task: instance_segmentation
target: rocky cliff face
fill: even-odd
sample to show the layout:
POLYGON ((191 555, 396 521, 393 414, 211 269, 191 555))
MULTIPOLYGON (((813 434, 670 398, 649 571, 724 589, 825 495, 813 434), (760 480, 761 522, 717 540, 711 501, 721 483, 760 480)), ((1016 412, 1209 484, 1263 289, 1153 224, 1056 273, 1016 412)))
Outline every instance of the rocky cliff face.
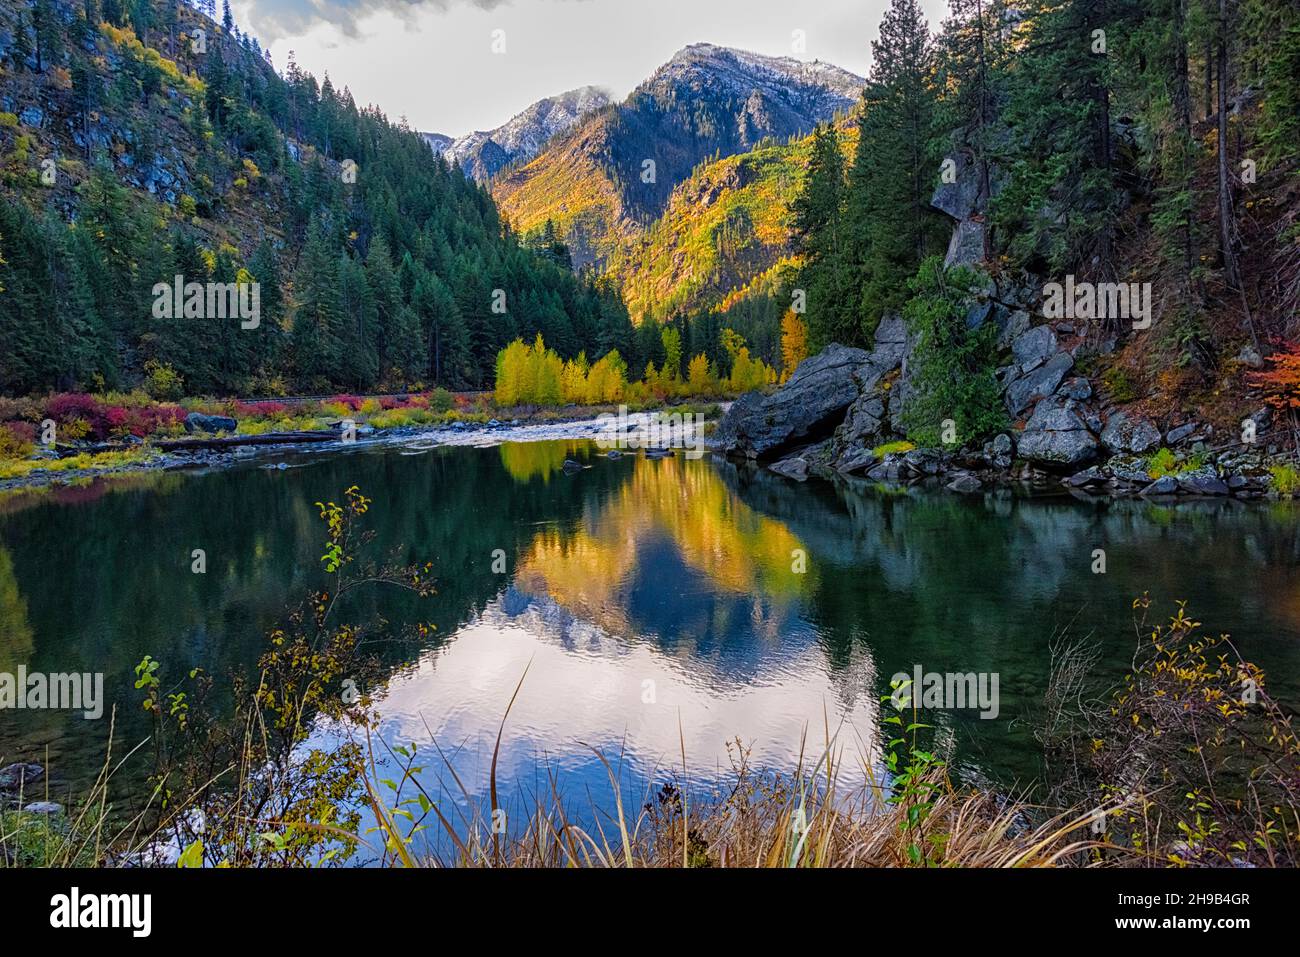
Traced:
MULTIPOLYGON (((1215 448, 1214 427, 1173 409, 1158 420, 1106 399, 1078 369, 1113 351, 1117 343, 1083 322, 1050 320, 1042 316, 1043 278, 999 276, 972 303, 966 318, 968 327, 995 324, 1002 363, 996 374, 1012 428, 981 444, 919 450, 904 441, 903 412, 911 394, 907 367, 917 343, 899 316, 883 316, 870 351, 834 345, 802 363, 787 383, 770 395, 748 394, 733 404, 711 439, 717 451, 766 462, 773 471, 792 479, 859 474, 883 482, 942 481, 953 492, 975 492, 991 482, 1017 481, 1062 484, 1079 493, 1258 497, 1270 491, 1269 456, 1282 450, 1270 441, 1271 413, 1262 408, 1251 416, 1257 441, 1246 445, 1230 435, 1215 448), (1149 457, 1164 446, 1168 458, 1155 467, 1149 457)), ((985 197, 973 162, 956 153, 957 178, 937 189, 931 203, 954 220, 946 265, 978 265, 983 258, 985 197)))

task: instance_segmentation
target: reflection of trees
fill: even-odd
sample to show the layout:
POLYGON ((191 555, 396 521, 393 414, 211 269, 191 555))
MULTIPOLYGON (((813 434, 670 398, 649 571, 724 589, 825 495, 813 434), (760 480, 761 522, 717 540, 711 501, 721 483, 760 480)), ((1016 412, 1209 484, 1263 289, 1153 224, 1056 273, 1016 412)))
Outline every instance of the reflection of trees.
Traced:
POLYGON ((542 442, 505 442, 500 447, 501 461, 509 475, 518 482, 526 482, 535 477, 540 477, 545 483, 555 473, 560 472, 565 458, 575 458, 588 443, 572 441, 546 441, 542 442))
MULTIPOLYGON (((795 553, 804 546, 782 524, 743 505, 707 463, 674 458, 658 461, 636 458, 630 479, 601 499, 579 526, 569 530, 551 528, 538 532, 522 552, 516 584, 525 591, 546 597, 614 634, 629 636, 646 631, 662 637, 699 634, 730 622, 692 621, 691 593, 710 592, 709 615, 723 611, 720 600, 742 597, 749 632, 775 636, 795 600, 808 588, 814 575, 794 571, 795 553), (654 587, 662 590, 660 603, 637 600, 654 587)), ((738 602, 726 601, 729 614, 742 610, 738 602)), ((694 611, 704 611, 704 605, 696 602, 694 611)))
MULTIPOLYGON (((1131 602, 1145 590, 1172 612, 1174 601, 1187 598, 1190 610, 1211 628, 1232 633, 1242 651, 1267 669, 1285 700, 1300 701, 1300 581, 1300 510, 1247 506, 1234 502, 1190 501, 1158 506, 1141 500, 1079 501, 1067 496, 1024 498, 1009 493, 970 497, 935 491, 884 492, 862 481, 797 485, 764 471, 720 463, 720 474, 742 502, 780 521, 808 547, 812 564, 818 570, 817 591, 807 605, 833 669, 844 672, 859 642, 874 647, 880 681, 919 662, 930 670, 999 671, 1004 715, 1009 719, 1038 705, 1048 677, 1052 633, 1068 626, 1071 634, 1100 644, 1106 676, 1117 680, 1132 655, 1131 602), (1107 574, 1091 574, 1092 551, 1106 549, 1107 574)), ((1032 743, 1008 721, 975 723, 970 730, 981 736, 1008 735, 1012 752, 1029 753, 1032 743)))
POLYGON ((33 633, 27 618, 27 603, 20 593, 15 577, 12 557, 6 549, 0 547, 0 672, 14 673, 18 665, 28 663, 34 651, 33 633))
MULTIPOLYGON (((118 704, 118 737, 135 745, 149 730, 133 686, 132 668, 146 653, 155 656, 176 677, 197 666, 219 677, 251 666, 265 645, 265 637, 310 590, 326 586, 320 563, 323 535, 315 501, 335 500, 353 483, 372 496, 373 557, 405 563, 433 561, 439 595, 420 603, 393 589, 362 590, 341 614, 351 621, 433 621, 437 635, 448 636, 507 587, 511 575, 492 572, 492 550, 502 548, 511 561, 542 523, 574 524, 587 508, 627 478, 630 461, 584 472, 580 481, 515 482, 496 449, 441 449, 416 457, 387 452, 303 457, 286 471, 250 466, 205 474, 154 476, 156 484, 129 487, 63 507, 51 493, 27 499, 24 507, 0 515, 0 542, 12 560, 0 598, 0 644, 37 658, 31 668, 104 671, 106 705, 118 704), (198 547, 206 550, 207 574, 191 573, 191 552, 198 547), (27 610, 7 600, 9 595, 24 597, 27 610), (9 625, 12 619, 26 619, 25 631, 9 625)), ((423 648, 377 639, 370 648, 394 668, 416 660, 423 648)), ((63 726, 70 735, 84 737, 91 762, 102 760, 103 735, 94 723, 68 719, 63 726)))
MULTIPOLYGON (((1113 663, 1126 662, 1131 648, 1130 601, 1146 589, 1158 603, 1185 597, 1206 627, 1228 631, 1292 696, 1300 679, 1300 525, 1295 507, 1186 502, 1163 507, 1130 500, 1090 505, 1067 498, 1028 501, 1012 497, 880 492, 864 482, 795 484, 765 472, 710 461, 607 459, 580 443, 557 441, 485 449, 441 448, 415 457, 386 452, 306 457, 286 471, 249 467, 193 476, 157 475, 78 504, 61 505, 53 494, 27 497, 22 508, 0 508, 0 667, 25 661, 46 670, 103 670, 108 705, 117 703, 121 738, 135 744, 147 730, 132 684, 133 665, 149 653, 177 675, 197 666, 219 676, 252 663, 290 604, 324 583, 320 563, 322 532, 314 502, 335 499, 354 483, 372 498, 377 558, 434 564, 438 596, 423 604, 393 590, 364 591, 342 613, 349 621, 430 619, 441 642, 495 601, 512 583, 621 638, 643 638, 690 669, 733 685, 772 674, 772 660, 818 644, 847 701, 865 692, 857 663, 869 652, 878 685, 918 662, 932 668, 999 671, 1005 716, 1042 696, 1052 629, 1076 619, 1074 634, 1095 633, 1113 663), (1094 547, 1107 549, 1108 574, 1089 573, 1094 547), (593 465, 575 476, 555 471, 567 456, 593 465), (194 548, 207 551, 207 575, 189 571, 194 548), (809 553, 806 576, 790 568, 796 547, 809 553), (504 575, 491 568, 497 548, 508 556, 504 575)), ((372 646, 394 669, 415 660, 423 649, 381 641, 372 646)), ((89 736, 89 753, 102 757, 103 736, 78 718, 68 729, 89 736)), ((984 734, 1008 734, 1009 721, 981 722, 984 734)))

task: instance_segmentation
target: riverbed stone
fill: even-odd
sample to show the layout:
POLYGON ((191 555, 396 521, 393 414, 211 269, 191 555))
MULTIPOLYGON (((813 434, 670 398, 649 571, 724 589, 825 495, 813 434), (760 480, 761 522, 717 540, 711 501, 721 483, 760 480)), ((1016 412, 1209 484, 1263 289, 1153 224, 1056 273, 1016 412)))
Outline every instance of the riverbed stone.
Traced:
POLYGON ((787 478, 802 482, 806 480, 808 475, 808 462, 803 456, 796 456, 783 459, 770 465, 768 469, 787 478))
POLYGON ((1174 494, 1178 491, 1179 483, 1173 476, 1165 475, 1153 481, 1139 493, 1144 496, 1161 495, 1170 495, 1174 494))
POLYGON ((1070 487, 1077 488, 1093 485, 1105 484, 1106 477, 1097 467, 1093 466, 1069 476, 1066 482, 1070 487))
POLYGON ((1177 480, 1180 489, 1190 494, 1217 496, 1229 494, 1229 488, 1217 475, 1212 468, 1207 467, 1191 472, 1179 474, 1177 480))
POLYGON ((1013 461, 1013 443, 1011 437, 1005 433, 1000 433, 993 439, 986 443, 983 450, 985 459, 993 468, 1005 469, 1010 467, 1013 461))
POLYGON ((975 476, 968 473, 964 473, 957 476, 945 486, 950 491, 964 494, 968 494, 980 491, 983 487, 983 483, 975 476))

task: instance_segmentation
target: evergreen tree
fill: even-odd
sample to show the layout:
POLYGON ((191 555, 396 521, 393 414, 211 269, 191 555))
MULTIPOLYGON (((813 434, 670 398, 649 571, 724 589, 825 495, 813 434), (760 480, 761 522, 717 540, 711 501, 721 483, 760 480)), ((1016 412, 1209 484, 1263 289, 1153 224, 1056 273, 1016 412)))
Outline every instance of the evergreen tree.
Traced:
POLYGON ((339 365, 340 356, 342 311, 339 300, 339 281, 338 258, 327 239, 318 220, 313 219, 309 226, 294 284, 295 301, 292 317, 292 343, 294 354, 294 373, 301 386, 309 390, 319 390, 327 388, 339 365))
POLYGON ((882 19, 879 39, 872 44, 873 66, 864 94, 858 141, 845 199, 845 215, 849 233, 849 251, 861 289, 857 304, 862 340, 871 333, 885 311, 899 308, 906 297, 906 283, 926 255, 941 250, 947 232, 930 203, 938 162, 932 146, 936 106, 933 78, 933 44, 916 0, 892 0, 882 19))

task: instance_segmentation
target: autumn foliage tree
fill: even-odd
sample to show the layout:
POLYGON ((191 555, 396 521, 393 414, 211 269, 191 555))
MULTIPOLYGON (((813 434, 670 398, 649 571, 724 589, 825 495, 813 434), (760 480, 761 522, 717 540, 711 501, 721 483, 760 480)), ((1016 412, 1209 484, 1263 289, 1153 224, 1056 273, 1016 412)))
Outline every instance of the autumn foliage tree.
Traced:
POLYGON ((1300 342, 1283 343, 1278 351, 1268 357, 1269 368, 1264 371, 1248 374, 1247 379, 1250 384, 1263 390, 1263 397, 1267 404, 1289 416, 1293 432, 1300 438, 1300 433, 1297 429, 1297 411, 1300 407, 1300 342))
POLYGON ((1263 372, 1251 373, 1248 377, 1251 384, 1263 388, 1265 401, 1274 408, 1295 410, 1300 408, 1300 342, 1285 343, 1280 350, 1267 358, 1271 368, 1263 372))
POLYGON ((790 308, 782 317, 781 331, 782 377, 787 379, 799 364, 808 356, 808 333, 807 324, 790 308))

